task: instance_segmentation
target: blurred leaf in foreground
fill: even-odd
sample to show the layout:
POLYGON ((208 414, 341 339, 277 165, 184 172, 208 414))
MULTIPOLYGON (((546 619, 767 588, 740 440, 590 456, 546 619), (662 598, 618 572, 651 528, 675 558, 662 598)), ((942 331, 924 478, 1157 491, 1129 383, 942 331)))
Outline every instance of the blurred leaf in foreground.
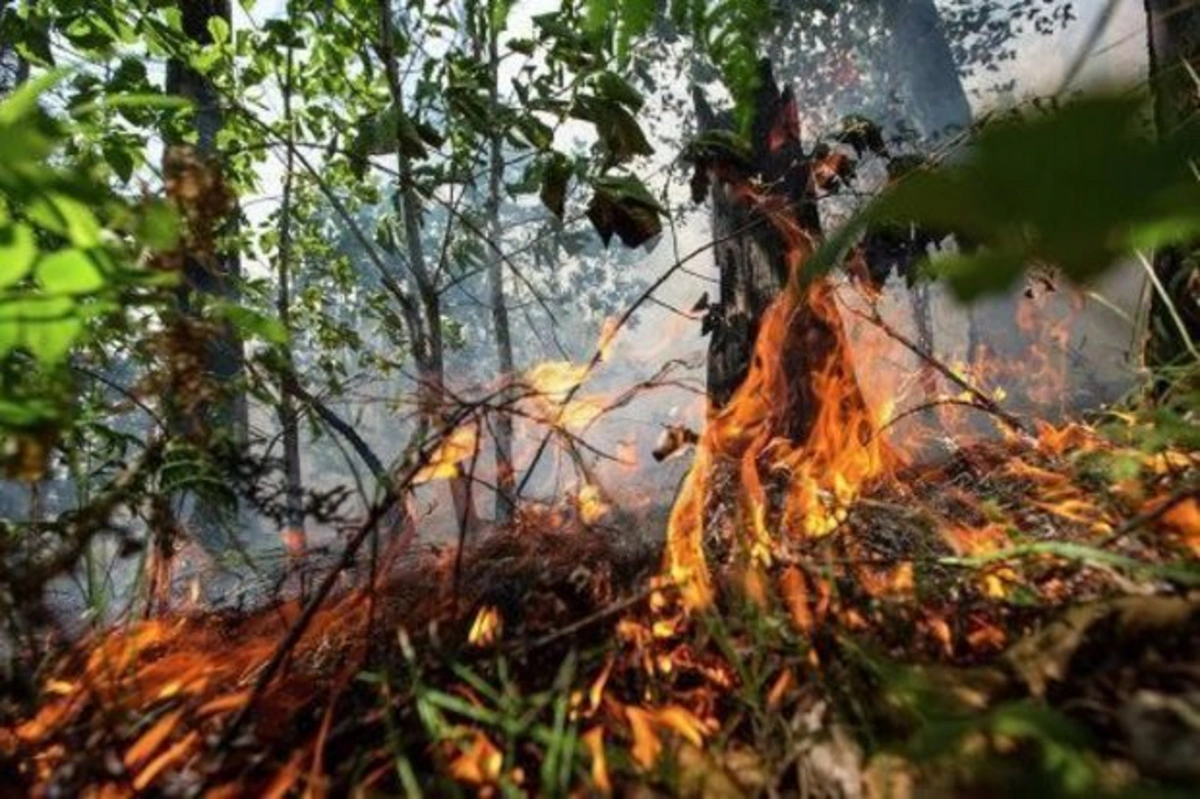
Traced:
POLYGON ((1200 233, 1200 184, 1192 164, 1200 148, 1200 125, 1188 125, 1168 140, 1155 141, 1147 128, 1144 97, 1098 95, 1079 100, 1038 118, 994 122, 983 129, 961 160, 941 167, 919 170, 899 181, 830 238, 811 261, 806 276, 810 279, 831 269, 869 226, 898 221, 958 234, 962 252, 930 263, 931 272, 946 279, 961 299, 1006 289, 1032 264, 1051 265, 1076 282, 1084 282, 1113 266, 1136 247, 1155 247, 1186 240, 1200 233))

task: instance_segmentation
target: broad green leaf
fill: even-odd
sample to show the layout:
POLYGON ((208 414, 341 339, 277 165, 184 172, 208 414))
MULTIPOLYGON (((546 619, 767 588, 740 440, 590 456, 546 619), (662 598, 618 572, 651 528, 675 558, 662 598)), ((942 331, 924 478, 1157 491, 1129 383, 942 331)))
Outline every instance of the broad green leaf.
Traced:
POLYGON ((542 150, 550 147, 553 141, 553 130, 531 113, 518 118, 516 124, 523 138, 536 149, 542 150))
POLYGON ((286 345, 289 338, 288 331, 278 319, 245 306, 229 303, 225 303, 214 309, 216 313, 229 321, 239 332, 248 337, 258 337, 269 343, 279 345, 286 345))
POLYGON ((67 249, 45 255, 39 260, 36 269, 36 277, 46 291, 52 294, 84 294, 97 291, 105 287, 107 281, 91 255, 84 251, 76 249, 67 249))
POLYGON ((56 363, 65 357, 82 329, 82 322, 77 316, 74 303, 69 298, 29 296, 0 303, 0 344, 7 344, 9 349, 22 346, 43 363, 56 363))
POLYGON ((74 316, 67 316, 62 318, 27 321, 22 325, 22 337, 24 346, 40 361, 51 364, 60 362, 67 356, 83 328, 82 321, 74 316))
POLYGON ((0 229, 0 289, 6 288, 19 281, 27 275, 37 257, 38 251, 37 244, 32 230, 24 223, 16 223, 0 229))
POLYGON ((1093 96, 1035 119, 996 122, 983 130, 961 160, 941 168, 918 169, 906 175, 826 242, 806 267, 809 279, 830 269, 868 226, 889 221, 911 223, 923 228, 954 233, 971 246, 951 260, 934 267, 964 299, 1008 288, 1031 264, 1050 264, 1074 281, 1084 283, 1129 255, 1136 244, 1165 244, 1185 240, 1200 230, 1200 184, 1187 166, 1200 150, 1200 127, 1191 126, 1167 142, 1155 142, 1144 129, 1144 98, 1093 96))
POLYGON ((31 221, 48 231, 64 236, 77 248, 91 248, 100 244, 101 227, 91 208, 79 200, 59 192, 38 195, 29 204, 26 211, 31 221))
POLYGON ((638 112, 644 104, 644 99, 638 91, 622 77, 611 71, 605 71, 598 74, 595 78, 596 91, 604 98, 618 102, 626 106, 634 113, 638 112))
POLYGON ((597 97, 583 96, 576 99, 571 111, 571 116, 594 124, 601 144, 613 164, 621 164, 638 155, 650 155, 654 152, 635 117, 621 104, 612 100, 597 97))
POLYGON ((207 21, 207 27, 213 43, 220 45, 229 41, 230 33, 230 27, 228 22, 220 16, 213 15, 209 17, 207 21))
POLYGON ((491 29, 494 34, 504 30, 507 24, 508 17, 513 3, 512 0, 491 0, 490 7, 490 19, 491 29))

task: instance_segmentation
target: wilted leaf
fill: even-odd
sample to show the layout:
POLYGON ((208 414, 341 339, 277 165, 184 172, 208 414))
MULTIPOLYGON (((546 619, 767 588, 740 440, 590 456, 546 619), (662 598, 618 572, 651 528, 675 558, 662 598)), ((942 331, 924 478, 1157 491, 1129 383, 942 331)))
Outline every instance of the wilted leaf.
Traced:
POLYGON ((544 205, 561 220, 565 209, 565 201, 568 185, 573 171, 570 160, 564 155, 554 151, 544 162, 542 172, 542 180, 539 196, 544 205))
POLYGON ((595 191, 587 211, 587 215, 607 246, 612 236, 615 232, 627 247, 639 246, 660 233, 662 229, 660 214, 662 209, 636 177, 628 176, 619 178, 606 178, 595 182, 595 191))

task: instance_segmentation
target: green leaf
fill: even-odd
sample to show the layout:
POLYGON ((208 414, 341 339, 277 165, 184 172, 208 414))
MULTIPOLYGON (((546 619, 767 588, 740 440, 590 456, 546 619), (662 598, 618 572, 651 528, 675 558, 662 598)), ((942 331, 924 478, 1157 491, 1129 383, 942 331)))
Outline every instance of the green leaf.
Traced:
POLYGON ((923 228, 956 233, 973 248, 936 268, 962 299, 1007 288, 1033 263, 1053 265, 1075 282, 1084 282, 1116 264, 1137 244, 1183 242, 1200 230, 1200 184, 1187 166, 1200 150, 1200 127, 1192 125, 1169 141, 1156 142, 1145 133, 1144 97, 1092 96, 1035 119, 1001 121, 985 128, 961 160, 938 169, 918 169, 908 173, 820 248, 807 267, 806 278, 825 272, 839 261, 858 235, 872 224, 889 221, 911 223, 923 228))
POLYGON ((541 150, 549 148, 553 141, 553 133, 552 129, 531 113, 517 118, 516 124, 523 138, 535 148, 541 150))
POLYGON ((29 219, 42 228, 65 237, 77 248, 91 248, 100 244, 101 227, 90 207, 73 197, 57 192, 36 196, 29 204, 26 210, 29 219))
POLYGON ((620 103, 598 97, 580 96, 572 107, 571 116, 594 124, 601 145, 608 155, 610 163, 621 164, 638 155, 650 155, 654 152, 634 116, 620 103))
POLYGON ((512 39, 506 42, 506 45, 509 50, 528 56, 532 56, 535 51, 536 43, 533 39, 520 38, 518 39, 512 39))
POLYGON ((213 15, 209 17, 207 21, 207 27, 214 44, 223 44, 229 41, 230 33, 230 27, 228 22, 220 16, 213 15))
POLYGON ((644 98, 637 90, 622 77, 611 71, 605 71, 598 74, 594 79, 597 92, 602 97, 623 104, 635 113, 640 111, 644 104, 644 98))
POLYGON ((74 303, 68 297, 23 297, 0 303, 0 353, 16 347, 24 347, 39 360, 46 363, 56 363, 66 356, 82 329, 82 321, 77 317, 74 303))
POLYGON ((105 161, 123 183, 127 183, 131 179, 135 166, 134 158, 129 148, 119 143, 112 143, 106 142, 103 147, 103 154, 105 161))
POLYGON ((40 97, 64 79, 69 71, 61 69, 55 69, 30 79, 22 84, 0 104, 0 126, 13 125, 25 119, 38 110, 37 102, 40 97))
POLYGON ((0 229, 0 289, 6 288, 16 283, 27 275, 38 255, 37 244, 32 230, 26 224, 16 223, 0 229))
POLYGON ((503 30, 506 26, 508 18, 512 5, 512 0, 491 0, 490 5, 490 18, 491 30, 494 34, 503 30))
POLYGON ((247 337, 257 337, 269 343, 277 345, 286 345, 290 337, 285 326, 276 318, 244 306, 230 303, 226 303, 215 309, 216 313, 226 319, 242 334, 247 337))
POLYGON ((31 321, 23 326, 23 344, 38 360, 50 364, 61 362, 67 355, 82 331, 83 325, 81 320, 72 316, 62 318, 31 321))
POLYGON ((91 293, 104 288, 107 283, 105 277, 90 254, 78 249, 67 249, 45 255, 37 262, 36 277, 48 293, 73 295, 91 293))

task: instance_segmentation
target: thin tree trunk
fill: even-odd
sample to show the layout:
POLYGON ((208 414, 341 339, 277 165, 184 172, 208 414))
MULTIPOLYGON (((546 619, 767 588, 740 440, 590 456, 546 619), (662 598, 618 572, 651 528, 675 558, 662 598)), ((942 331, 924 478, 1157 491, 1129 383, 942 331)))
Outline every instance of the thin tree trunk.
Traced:
MULTIPOLYGON (((488 194, 486 211, 488 235, 495 247, 488 269, 492 321, 496 340, 498 372, 502 383, 511 380, 514 370, 514 357, 504 284, 503 263, 499 253, 502 237, 500 221, 500 207, 504 166, 503 159, 503 139, 500 129, 494 128, 490 136, 488 194)), ((513 417, 506 409, 497 414, 494 424, 495 463, 497 492, 495 510, 496 523, 503 524, 509 522, 514 512, 515 474, 512 460, 513 444, 513 417)), ((499 32, 493 23, 494 15, 489 2, 487 30, 488 61, 490 78, 489 101, 494 118, 499 107, 498 94, 499 71, 498 40, 499 32)))
MULTIPOLYGON (((1145 0, 1151 85, 1154 97, 1156 126, 1160 138, 1174 137, 1185 125, 1200 125, 1200 33, 1200 3, 1183 0, 1145 0)), ((1165 248, 1157 253, 1153 264, 1155 273, 1167 296, 1154 291, 1151 302, 1146 359, 1150 366, 1164 366, 1185 361, 1192 355, 1188 345, 1200 346, 1200 242, 1187 246, 1165 248), (1171 305, 1182 323, 1183 331, 1171 311, 1171 305)))
MULTIPOLYGON (((421 319, 413 319, 414 357, 417 369, 418 441, 431 429, 438 428, 445 417, 444 398, 444 348, 441 326, 440 291, 432 274, 425 256, 421 232, 422 207, 417 194, 411 160, 400 144, 398 135, 397 151, 398 173, 398 199, 397 208, 402 220, 409 271, 416 285, 421 319)), ((378 53, 383 64, 390 95, 395 108, 402 114, 405 106, 402 83, 394 46, 394 18, 391 0, 377 0, 380 23, 378 53)), ((464 475, 449 481, 456 519, 469 530, 475 528, 477 521, 470 482, 464 475)))
MULTIPOLYGON (((286 494, 284 523, 281 538, 288 551, 297 554, 303 553, 307 547, 300 454, 299 419, 288 383, 296 381, 294 357, 289 343, 285 356, 278 414, 282 430, 286 494)), ((278 253, 278 287, 277 306, 280 323, 291 334, 290 314, 293 188, 295 174, 292 117, 292 98, 294 74, 294 50, 290 45, 287 50, 285 83, 283 95, 284 123, 287 129, 287 142, 285 172, 280 214, 278 253)))
MULTIPOLYGON (((198 409, 194 419, 175 419, 177 430, 187 435, 199 435, 209 442, 223 441, 236 447, 244 445, 248 430, 248 408, 244 388, 244 345, 233 325, 226 322, 206 343, 203 361, 207 377, 219 396, 198 409)), ((197 137, 195 152, 213 169, 220 170, 221 162, 216 140, 225 123, 217 90, 209 79, 176 58, 167 65, 166 93, 188 98, 194 106, 193 121, 197 137)), ((194 296, 205 295, 232 302, 238 300, 241 271, 239 255, 233 250, 216 251, 212 257, 198 257, 189 251, 184 261, 184 284, 178 294, 178 309, 186 320, 197 313, 194 296)), ((234 542, 240 513, 226 501, 198 492, 190 521, 198 540, 211 552, 221 552, 234 542)), ((230 0, 178 0, 183 32, 191 41, 201 45, 211 44, 210 19, 220 19, 232 24, 230 0)), ((236 209, 225 225, 236 226, 236 209)))

